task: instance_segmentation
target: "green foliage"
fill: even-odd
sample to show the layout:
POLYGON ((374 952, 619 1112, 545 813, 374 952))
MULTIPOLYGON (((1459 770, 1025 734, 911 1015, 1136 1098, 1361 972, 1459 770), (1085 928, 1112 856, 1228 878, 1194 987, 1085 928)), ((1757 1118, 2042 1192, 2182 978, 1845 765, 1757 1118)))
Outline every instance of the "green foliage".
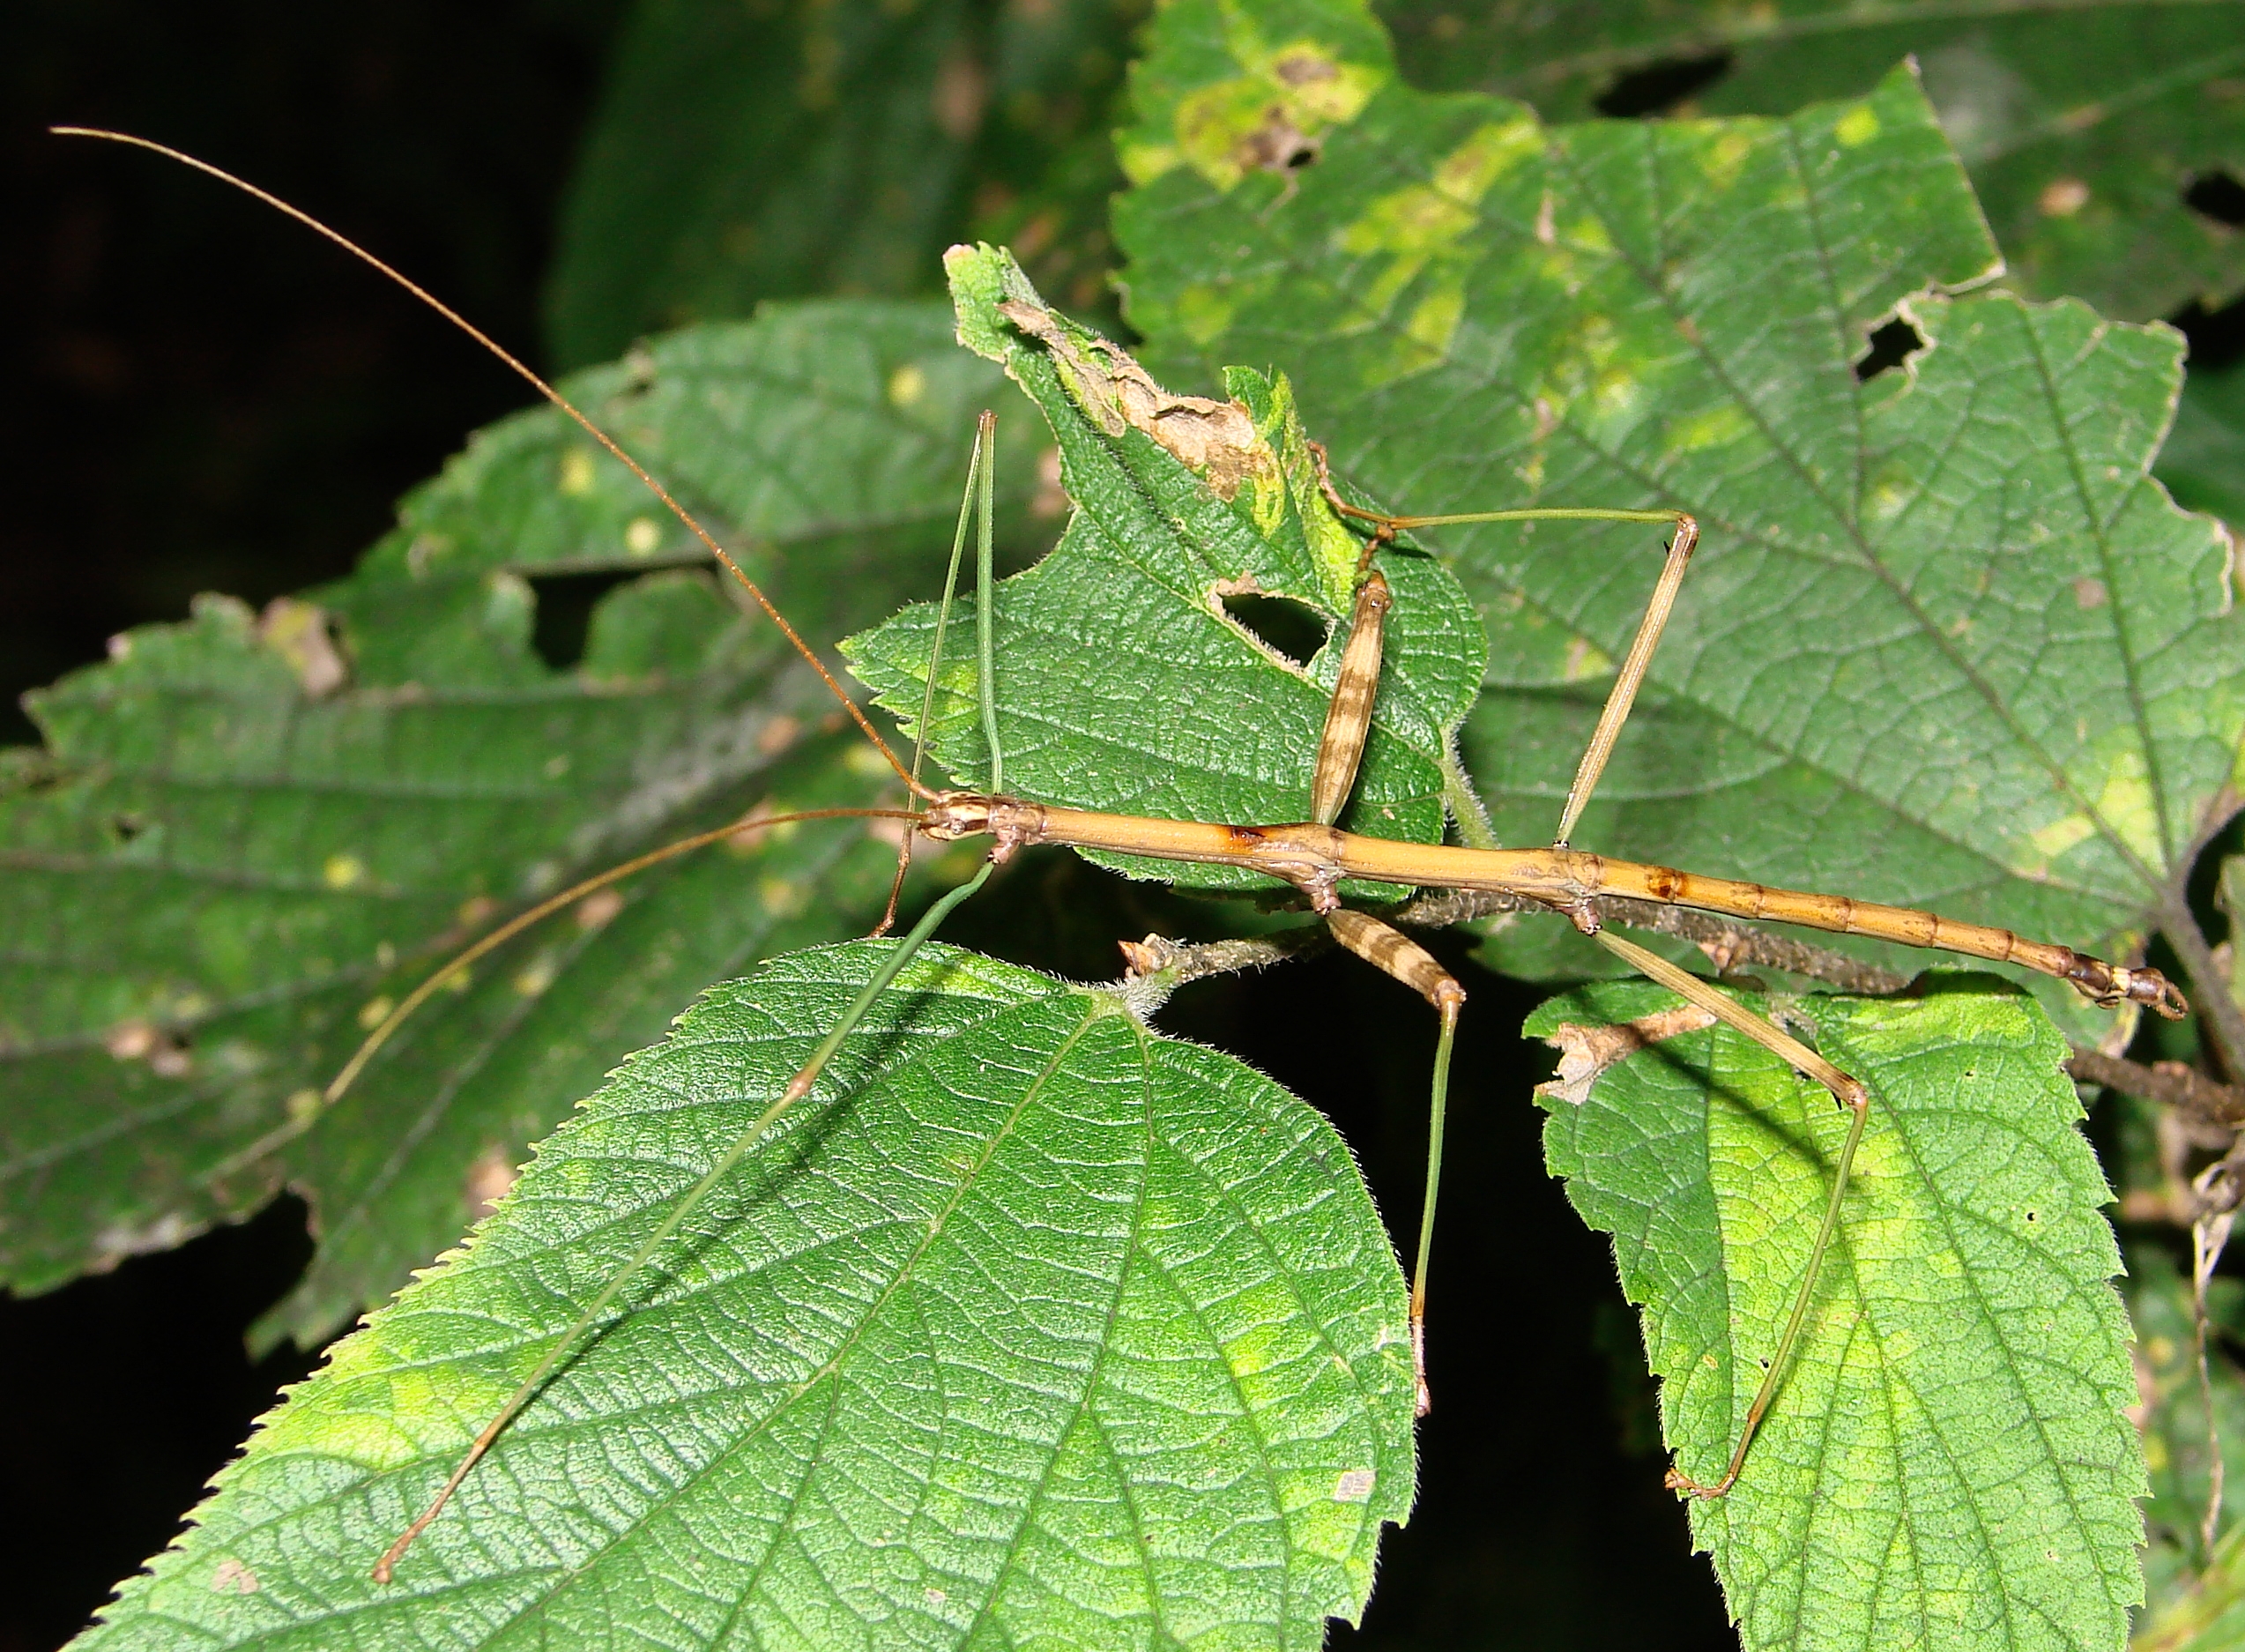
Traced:
POLYGON ((1084 305, 1096 301, 1107 260, 1104 198, 1118 183, 1104 133, 1140 0, 1043 0, 1029 5, 980 0, 761 0, 747 6, 700 0, 643 0, 630 19, 563 214, 558 265, 547 283, 548 339, 556 355, 573 365, 606 360, 648 330, 751 313, 761 300, 830 292, 913 294, 934 288, 940 249, 972 227, 1021 241, 1045 279, 1084 305))
POLYGON ((1863 95, 1904 57, 1914 55, 1945 132, 1966 166, 2018 290, 2031 297, 2078 296, 2125 320, 2152 319, 2201 295, 2212 306, 2245 286, 2245 241, 2183 203, 2185 190, 2209 174, 2245 180, 2245 7, 2231 3, 2158 6, 2123 0, 1964 7, 1914 1, 1870 8, 1834 0, 1787 0, 1774 6, 1672 6, 1640 0, 1571 8, 1498 0, 1470 9, 1443 0, 1391 0, 1381 11, 1396 30, 1404 71, 1427 90, 1476 89, 1528 99, 1549 119, 1581 119, 1622 77, 1666 63, 1728 60, 1726 71, 1691 99, 1692 110, 1712 115, 1790 114, 1810 100, 1863 95))
MULTIPOLYGON (((316 1093, 379 1010, 491 910, 680 832, 769 807, 894 798, 894 787, 697 552, 571 428, 544 413, 486 433, 352 580, 261 617, 215 599, 39 705, 49 747, 0 778, 0 1112, 9 1119, 14 1277, 32 1287, 242 1213, 286 1183, 312 1195, 323 1241, 314 1274, 264 1333, 311 1338, 456 1236, 481 1187, 705 987, 452 1252, 298 1389, 93 1641, 132 1645, 755 1640, 762 1645, 1309 1645, 1358 1613, 1413 1481, 1401 1277, 1360 1177, 1330 1128, 1230 1058, 1165 1039, 1148 988, 1082 988, 943 948, 918 959, 772 1137, 625 1289, 383 1589, 366 1575, 516 1383, 780 1089, 881 956, 873 946, 755 956, 863 927, 888 855, 857 827, 809 828, 631 884, 621 907, 532 934, 439 998, 338 1108, 316 1093), (632 577, 594 609, 583 659, 549 666, 532 645, 560 574, 632 577)), ((2234 800, 2245 743, 2245 628, 2217 525, 2174 508, 2150 462, 2176 404, 2171 334, 1981 291, 1997 246, 1914 75, 1897 69, 1854 100, 1773 118, 1544 126, 1525 105, 1413 90, 1377 21, 1349 0, 1171 0, 1133 79, 1119 208, 1130 311, 1162 385, 1041 299, 1010 253, 962 247, 950 257, 959 339, 938 309, 867 301, 784 308, 636 351, 576 387, 822 642, 935 586, 974 408, 1000 397, 1001 367, 1036 404, 1074 505, 1060 542, 994 595, 995 682, 963 646, 939 670, 924 733, 963 785, 988 772, 979 696, 993 694, 1010 790, 1065 804, 1201 820, 1287 821, 1303 814, 1362 535, 1336 520, 1306 443, 1330 443, 1344 488, 1424 513, 1548 504, 1689 509, 1706 529, 1696 570, 1602 794, 1577 836, 1588 847, 1907 904, 2128 956, 2177 930, 2193 858, 2234 800), (1870 337, 1899 318, 1914 331, 1903 365, 1862 378, 1870 337), (1294 606, 1308 644, 1273 644, 1246 601, 1294 606)), ((1859 1179, 1770 1420, 1728 1499, 1692 1510, 1749 1644, 2116 1647, 2140 1595, 2144 1486, 2105 1199, 2037 1000, 1962 979, 1895 1001, 1757 1001, 1875 1093, 1859 1179)), ((911 264, 957 212, 973 151, 962 74, 997 60, 1002 123, 1036 128, 1016 207, 1054 191, 1059 220, 1083 209, 1078 141, 1106 69, 1061 48, 1119 26, 1120 10, 646 7, 580 184, 554 325, 571 352, 614 347, 632 331, 814 284, 917 285, 911 264)), ((1686 1470, 1720 1470, 1798 1285, 1843 1123, 1820 1091, 1758 1048, 1679 1023, 1595 1053, 1548 1098, 1550 1162, 1590 1224, 1614 1238, 1686 1470)), ((1377 725, 1348 822, 1358 830, 1542 840, 1640 611, 1654 535, 1610 524, 1436 529, 1382 554, 1397 593, 1377 725)), ((2155 253, 2199 283, 2231 279, 2225 246, 2179 264, 2169 217, 2124 235, 2100 215, 2115 184, 2029 226, 2031 282, 2094 279, 2141 315, 2155 253)), ((2048 17, 1955 30, 1928 76, 1953 134, 1972 65, 2040 56, 2012 113, 2071 107, 2048 17)), ((2198 1491, 2175 1450, 2184 1408, 2151 1418, 2162 1584, 2240 1569, 2175 1537, 2198 1491)), ((919 719, 931 611, 860 632, 849 658, 885 705, 919 719)), ((1528 36, 1505 74, 1587 75, 1676 48, 1669 26, 1624 19, 1592 58, 1528 36)), ((1049 495, 1039 431, 1008 398, 1000 476, 1017 545, 1049 495)), ((2226 506, 2228 411, 2210 383, 2168 474, 2226 506)), ((1600 985, 1554 1001, 1534 1030, 1632 1023, 1674 1001, 1641 985, 1600 985)), ((1485 937, 1483 956, 1543 979, 1586 973, 1557 921, 1485 937)), ((1970 161, 2020 200, 2070 138, 1970 161)), ((2211 49, 2179 23, 2162 59, 2204 83, 2211 49)), ((1242 874, 1104 859, 1217 891, 1242 874)), ((1803 89, 1861 78, 1863 33, 1803 89)), ((2036 983, 2083 1039, 2113 1020, 2036 983)), ((2084 63, 2120 7, 2076 9, 2084 63)), ((2177 127, 2142 141, 2177 167, 2200 165, 2177 127)), ((1777 84, 1774 48, 1732 91, 1777 84)))
POLYGON ((917 957, 806 1101, 643 1275, 612 1329, 558 1374, 384 1589, 366 1576, 375 1557, 438 1485, 481 1420, 830 1028, 881 949, 866 944, 798 955, 714 991, 546 1143, 499 1214, 335 1353, 253 1440, 182 1545, 133 1584, 87 1647, 231 1646, 286 1638, 468 1648, 537 1639, 578 1646, 750 1639, 762 1647, 1318 1645, 1327 1616, 1362 1611, 1380 1522, 1405 1515, 1412 1491, 1412 1385, 1401 1275, 1344 1145, 1316 1113, 1235 1060, 1152 1034, 1121 998, 938 947, 917 957))
MULTIPOLYGON (((2100 1208, 2110 1195, 2077 1127, 2081 1105, 2056 1066, 2064 1047, 2030 1001, 1963 977, 1943 977, 1917 1000, 1799 999, 1788 1008, 1827 1058, 1872 1079, 1876 1097, 1834 1253, 1748 1473, 1725 1499, 1692 1503, 1693 1538, 1711 1551, 1747 1646, 2116 1645, 2139 1591, 2141 1460, 2123 1410, 2136 1397, 2121 1306, 2106 1283, 2121 1263, 2100 1208)), ((1614 1236, 1624 1291, 1642 1307, 1667 1437, 1684 1470, 1707 1481, 1720 1475, 1794 1300, 1847 1120, 1826 1093, 1724 1028, 1677 1031, 1654 1019, 1679 1001, 1640 983, 1600 986, 1546 1005, 1528 1026, 1584 1060, 1583 1044, 1633 1023, 1645 1043, 1595 1052, 1544 1092, 1548 1161, 1587 1223, 1614 1236)))
MULTIPOLYGON (((2245 619, 2234 612, 2227 540, 2216 524, 2180 515, 2146 474, 2181 376, 2173 334, 2113 325, 2073 302, 2032 308, 2005 294, 1951 297, 1996 264, 1966 182, 1911 76, 1898 71, 1870 98, 1775 121, 1543 127, 1518 103, 1419 93, 1396 82, 1383 41, 1350 6, 1305 7, 1254 31, 1206 0, 1178 0, 1156 32, 1123 154, 1140 187, 1118 205, 1118 233, 1134 260, 1129 315, 1172 382, 1210 382, 1221 362, 1287 361, 1305 423, 1329 441, 1337 467, 1394 508, 1421 513, 1592 502, 1692 510, 1706 547, 1651 672, 1646 702, 1577 840, 1620 855, 1920 905, 2127 955, 2172 908, 2201 835, 2228 803, 2245 722, 2245 619), (1240 119, 1295 84, 1323 100, 1318 164, 1285 180, 1234 164, 1240 119), (1899 309, 1928 346, 1903 368, 1857 379, 1869 333, 1899 309)), ((1650 583, 1654 546, 1606 525, 1543 524, 1426 532, 1488 618, 1491 666, 1464 741, 1501 838, 1545 837, 1650 583)), ((2085 1033, 2092 1023, 2063 990, 2045 1001, 2085 1033)))
MULTIPOLYGON (((487 959, 465 991, 439 994, 331 1112, 318 1095, 383 1008, 505 907, 547 894, 649 845, 747 811, 894 800, 855 736, 827 728, 833 704, 759 617, 744 618, 702 570, 662 572, 622 584, 592 613, 583 659, 555 671, 532 650, 532 577, 560 571, 629 575, 700 554, 628 476, 556 416, 539 411, 496 426, 420 494, 353 579, 258 619, 237 603, 206 599, 188 624, 134 632, 114 659, 33 698, 48 749, 11 766, 0 800, 10 897, 0 911, 0 1115, 7 1120, 7 1278, 33 1290, 249 1213, 286 1184, 310 1199, 322 1248, 311 1273, 257 1334, 316 1343, 457 1236, 498 1179, 623 1054, 658 1034, 686 997, 762 953, 860 930, 886 890, 888 848, 849 830, 787 834, 665 867, 487 959)), ((699 508, 748 540, 742 554, 813 627, 865 617, 928 578, 926 553, 948 543, 971 410, 999 389, 995 376, 949 345, 941 315, 917 307, 823 304, 678 339, 570 386, 699 508)), ((1034 470, 1018 445, 1007 456, 1017 493, 1034 470)))

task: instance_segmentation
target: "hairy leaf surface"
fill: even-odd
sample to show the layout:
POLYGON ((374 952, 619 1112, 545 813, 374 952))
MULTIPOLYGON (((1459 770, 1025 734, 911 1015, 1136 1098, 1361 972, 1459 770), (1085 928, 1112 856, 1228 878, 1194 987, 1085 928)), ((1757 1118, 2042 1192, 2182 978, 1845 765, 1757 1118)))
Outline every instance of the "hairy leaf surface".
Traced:
MULTIPOLYGON (((2170 911, 2200 837, 2229 809, 2245 720, 2245 635, 2218 525, 2180 514, 2146 473, 2179 385, 2179 342, 2165 330, 2115 326, 2080 305, 1948 294, 1985 279, 1996 262, 1960 167, 1907 72, 1858 103, 1816 106, 1789 119, 1543 127, 1518 103, 1416 93, 1396 82, 1384 39, 1361 10, 1334 3, 1256 29, 1200 0, 1163 13, 1124 153, 1141 186, 1119 205, 1134 321, 1171 382, 1204 382, 1239 360, 1286 367, 1310 428, 1354 481, 1416 514, 1537 504, 1676 506, 1700 517, 1704 547, 1580 844, 1639 859, 1937 909, 2125 957, 2170 911), (1236 159, 1266 103, 1319 134, 1318 162, 1283 182, 1236 159), (1860 379, 1870 333, 1899 310, 1925 345, 1902 367, 1860 379)), ((1483 607, 1492 637, 1489 685, 1468 728, 1467 754, 1506 841, 1542 840, 1650 588, 1658 548, 1643 530, 1546 524, 1427 532, 1483 607)))
POLYGON ((504 1207, 457 1253, 375 1315, 269 1419, 178 1547, 131 1582, 86 1647, 272 1644, 870 1647, 1319 1646, 1327 1615, 1361 1611, 1380 1526, 1409 1507, 1413 1391, 1401 1274, 1348 1150, 1319 1115, 1231 1059, 1153 1035, 1119 999, 939 946, 918 957, 847 1042, 818 1085, 620 1298, 609 1328, 557 1373, 383 1588, 367 1572, 501 1402, 648 1232, 781 1088, 874 967, 881 942, 797 955, 711 992, 663 1044, 634 1058, 539 1155, 504 1207))
MULTIPOLYGON (((282 1184, 305 1192, 323 1246, 311 1275, 259 1334, 316 1340, 456 1237, 542 1133, 625 1052, 657 1035, 691 993, 770 949, 848 934, 879 901, 889 851, 851 825, 742 844, 650 874, 486 959, 464 991, 439 994, 331 1112, 318 1095, 383 1010, 451 950, 511 910, 643 848, 746 811, 894 800, 816 682, 705 570, 680 569, 624 584, 591 613, 581 659, 557 670, 533 651, 534 580, 556 573, 623 578, 703 554, 625 473, 554 415, 534 412, 496 426, 419 495, 352 580, 265 614, 205 598, 189 623, 134 632, 112 659, 33 698, 48 748, 17 758, 0 793, 0 846, 11 897, 0 916, 0 1076, 10 1283, 37 1289, 253 1210, 282 1184)), ((927 552, 948 543, 973 413, 1000 381, 950 345, 940 309, 861 304, 808 306, 747 326, 682 335, 570 387, 801 606, 807 624, 874 612, 926 577, 927 552)), ((1012 472, 1024 487, 1034 467, 1017 445, 1012 472)))
MULTIPOLYGON (((2109 1283, 2121 1261, 2100 1208, 2111 1196, 2077 1127, 2081 1105, 2059 1066, 2066 1046, 2031 998, 1984 991, 1985 979, 1943 976, 1924 997, 1894 1001, 1807 997, 1792 1006, 1827 1058, 1870 1079, 1875 1099, 1841 1221, 1803 1336, 1740 1481, 1725 1499, 1691 1504, 1694 1538, 1711 1551, 1748 1647, 2113 1647, 2123 1638, 2128 1608, 2140 1599, 2142 1460, 2125 1410, 2137 1399, 2120 1303, 2109 1283)), ((1640 1306, 1668 1441, 1683 1470, 1705 1483, 1720 1476, 1793 1302, 1826 1201, 1847 1120, 1825 1091, 1723 1028, 1676 1031, 1654 1018, 1678 1001, 1643 984, 1609 984, 1550 1002, 1528 1030, 1567 1044, 1566 1023, 1644 1028, 1646 1040, 1562 1093, 1546 1086, 1546 1155, 1587 1223, 1614 1236, 1624 1292, 1640 1306)))
POLYGON ((1649 2, 1558 8, 1506 0, 1461 8, 1446 0, 1392 0, 1381 11, 1394 27, 1406 74, 1428 90, 1476 89, 1527 99, 1549 119, 1580 119, 1633 73, 1681 62, 1703 63, 1714 78, 1691 93, 1693 114, 1788 115, 1810 100, 1861 96, 1905 57, 1914 56, 1944 130, 1963 160, 2007 259, 2011 284, 2032 298, 2079 297, 2122 319, 2151 320, 2201 296, 2214 307, 2245 284, 2245 245, 2228 221, 2190 207, 2185 194, 2208 179, 2245 180, 2245 11, 2234 1, 2048 0, 1967 8, 1924 0, 1871 7, 1831 0, 1791 0, 1769 7, 1674 7, 1649 2))

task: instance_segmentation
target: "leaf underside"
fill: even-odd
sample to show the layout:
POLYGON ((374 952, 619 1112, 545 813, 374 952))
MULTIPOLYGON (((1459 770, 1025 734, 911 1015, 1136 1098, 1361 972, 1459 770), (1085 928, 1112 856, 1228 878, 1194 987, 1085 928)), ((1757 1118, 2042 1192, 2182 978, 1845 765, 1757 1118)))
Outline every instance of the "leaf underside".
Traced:
MULTIPOLYGON (((256 1334, 315 1343, 457 1236, 536 1140, 626 1052, 654 1038, 692 993, 767 951, 851 934, 877 912, 892 851, 847 824, 748 842, 652 872, 483 961, 465 992, 439 993, 331 1112, 317 1097, 380 1013, 452 950, 511 910, 640 850, 747 810, 894 801, 816 681, 704 570, 701 550, 628 475, 552 414, 535 411, 493 428, 406 506, 353 578, 264 615, 209 598, 185 625, 134 632, 112 659, 33 697, 48 748, 19 755, 0 784, 0 1105, 9 1283, 37 1290, 249 1212, 285 1184, 305 1193, 322 1247, 308 1278, 256 1334), (532 651, 533 580, 556 572, 625 579, 592 613, 581 660, 557 670, 532 651)), ((742 560, 785 592, 807 627, 861 618, 925 584, 929 554, 948 544, 973 411, 1000 389, 995 375, 954 347, 940 307, 834 303, 774 312, 755 324, 680 335, 570 385, 589 409, 741 545, 742 560)), ((1033 479, 1032 450, 1018 436, 1008 455, 1016 502, 1033 479)))
POLYGON ((86 1647, 297 1643, 415 1646, 1111 1647, 1183 1643, 1315 1648, 1328 1615, 1361 1611, 1379 1526, 1410 1504, 1412 1383, 1401 1274, 1349 1152, 1319 1115, 1230 1058, 1153 1035, 1112 996, 937 946, 921 956, 846 1043, 811 1097, 740 1167, 620 1300, 612 1327, 561 1370, 383 1588, 366 1574, 488 1416, 638 1240, 782 1085, 872 970, 883 942, 788 957, 709 993, 665 1042, 634 1058, 538 1156, 509 1200, 470 1242, 375 1315, 268 1419, 178 1547, 125 1589, 86 1647))

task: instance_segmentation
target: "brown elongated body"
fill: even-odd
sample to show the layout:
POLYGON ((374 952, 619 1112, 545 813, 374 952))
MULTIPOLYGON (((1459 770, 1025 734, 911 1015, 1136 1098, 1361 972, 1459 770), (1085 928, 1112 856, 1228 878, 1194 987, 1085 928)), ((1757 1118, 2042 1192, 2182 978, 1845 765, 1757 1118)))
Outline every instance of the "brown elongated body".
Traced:
POLYGON ((2139 1003, 2173 1019, 2186 1012, 2182 993, 2157 971, 2118 966, 2062 945, 2029 940, 2005 929, 1948 919, 1924 911, 1701 874, 1558 847, 1497 850, 1407 843, 1366 837, 1311 822, 1255 826, 1176 822, 1047 806, 1002 796, 950 792, 939 796, 926 812, 922 830, 940 839, 988 833, 998 840, 997 859, 1026 844, 1051 843, 1199 863, 1238 866, 1280 879, 1303 890, 1320 912, 1337 906, 1336 885, 1347 877, 1423 887, 1497 890, 1543 900, 1589 932, 1597 926, 1587 903, 1600 894, 1629 897, 1755 920, 1786 923, 2020 965, 2068 982, 2100 1006, 2139 1003))

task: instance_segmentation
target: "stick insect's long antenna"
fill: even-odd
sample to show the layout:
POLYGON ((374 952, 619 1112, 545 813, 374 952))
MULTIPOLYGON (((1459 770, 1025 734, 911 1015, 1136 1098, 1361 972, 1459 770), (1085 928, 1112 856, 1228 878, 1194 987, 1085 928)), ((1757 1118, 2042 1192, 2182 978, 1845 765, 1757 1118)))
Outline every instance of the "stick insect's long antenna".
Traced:
MULTIPOLYGON (((633 1252, 480 1432, 427 1508, 392 1544, 372 1570, 375 1581, 386 1584, 413 1541, 436 1518, 470 1472, 569 1357, 628 1284, 795 1104, 807 1094, 828 1063, 881 994, 951 912, 982 888, 995 868, 996 860, 985 860, 973 877, 939 898, 907 934, 889 949, 864 986, 778 1096, 745 1129, 633 1252)), ((978 565, 985 732, 990 739, 993 783, 1000 769, 994 713, 989 709, 991 632, 989 622, 993 556, 992 520, 994 415, 985 413, 979 423, 968 500, 980 513, 978 565)), ((930 683, 940 664, 940 651, 931 659, 930 683)), ((963 542, 965 524, 963 517, 958 540, 963 542)))
POLYGON ((211 163, 158 142, 130 134, 102 129, 56 124, 48 130, 55 135, 88 138, 139 148, 161 155, 239 190, 305 226, 366 264, 456 326, 524 379, 626 467, 685 526, 747 592, 804 659, 896 774, 921 798, 933 795, 910 774, 861 710, 773 602, 694 515, 613 438, 526 364, 440 299, 366 249, 284 199, 211 163))

